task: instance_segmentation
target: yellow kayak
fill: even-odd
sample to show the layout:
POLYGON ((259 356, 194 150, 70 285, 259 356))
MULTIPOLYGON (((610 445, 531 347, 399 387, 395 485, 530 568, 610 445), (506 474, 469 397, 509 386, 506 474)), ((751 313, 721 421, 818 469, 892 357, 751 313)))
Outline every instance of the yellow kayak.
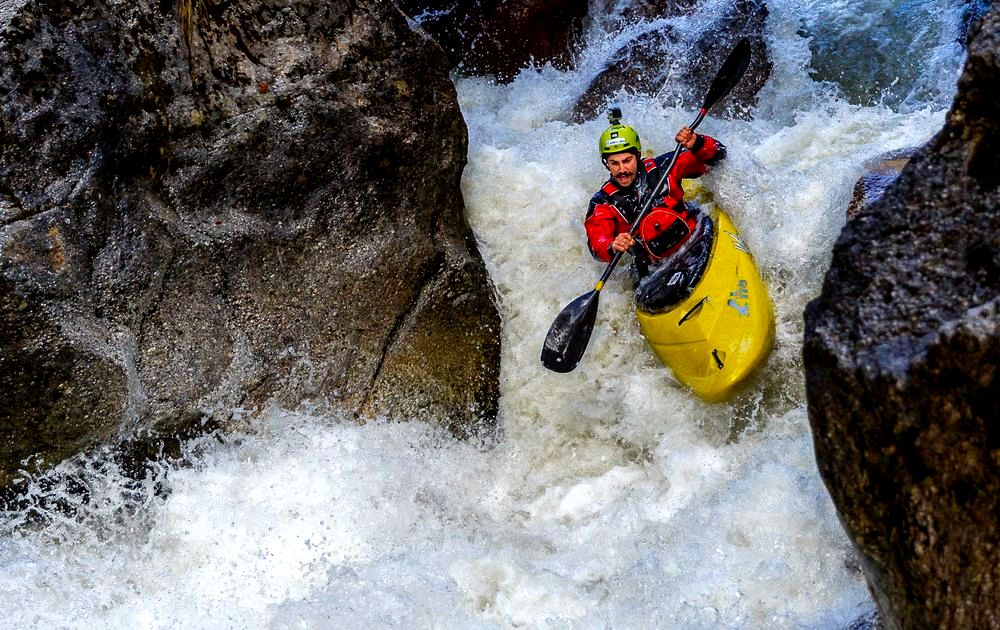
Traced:
MULTIPOLYGON (((655 299, 641 299, 642 285, 636 289, 638 319, 641 331, 661 361, 672 369, 678 379, 706 401, 719 402, 731 396, 763 362, 770 350, 774 336, 773 306, 750 252, 727 214, 720 210, 708 223, 710 233, 702 245, 703 271, 698 278, 688 278, 692 285, 678 295, 683 300, 654 312, 655 299)), ((646 298, 669 285, 683 285, 684 277, 668 268, 662 273, 657 271, 644 281, 646 298)))

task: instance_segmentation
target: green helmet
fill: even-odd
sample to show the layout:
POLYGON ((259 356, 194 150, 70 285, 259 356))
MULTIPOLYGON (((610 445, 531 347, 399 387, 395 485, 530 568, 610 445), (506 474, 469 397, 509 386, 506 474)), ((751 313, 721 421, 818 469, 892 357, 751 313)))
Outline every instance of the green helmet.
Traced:
POLYGON ((599 149, 602 160, 613 154, 629 151, 634 151, 637 155, 641 154, 641 143, 638 133, 630 126, 621 124, 622 113, 620 107, 612 107, 608 115, 611 125, 601 135, 599 141, 599 149))

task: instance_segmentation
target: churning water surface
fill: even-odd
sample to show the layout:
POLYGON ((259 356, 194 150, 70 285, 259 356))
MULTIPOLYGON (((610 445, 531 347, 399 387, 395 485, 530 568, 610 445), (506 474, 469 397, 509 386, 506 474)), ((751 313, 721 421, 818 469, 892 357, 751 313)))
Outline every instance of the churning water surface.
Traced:
MULTIPOLYGON (((186 445, 188 466, 159 462, 141 484, 129 480, 100 451, 67 463, 51 478, 33 480, 26 507, 0 516, 0 605, 7 628, 840 628, 873 608, 862 578, 815 465, 805 406, 800 354, 804 305, 817 294, 853 187, 866 162, 890 150, 922 145, 942 126, 962 61, 962 9, 942 1, 775 2, 768 2, 767 37, 775 68, 751 121, 707 119, 700 130, 725 142, 730 157, 701 181, 702 194, 728 210, 754 253, 775 304, 778 337, 766 367, 748 389, 727 404, 703 404, 677 384, 640 337, 623 268, 603 291, 597 326, 583 363, 570 375, 549 374, 538 362, 541 340, 561 306, 591 287, 604 268, 586 252, 582 222, 588 199, 605 177, 594 148, 606 121, 567 124, 570 106, 631 32, 609 30, 612 20, 594 20, 576 71, 528 70, 507 86, 478 79, 457 79, 459 99, 470 130, 469 163, 462 181, 468 215, 497 288, 503 321, 501 432, 483 444, 459 443, 426 423, 357 425, 343 418, 300 411, 268 410, 257 435, 196 438, 186 445)), ((659 99, 618 96, 628 123, 638 127, 647 148, 670 150, 674 132, 696 114, 670 104, 668 85, 659 99)), ((675 21, 678 29, 703 28, 697 15, 675 21)))

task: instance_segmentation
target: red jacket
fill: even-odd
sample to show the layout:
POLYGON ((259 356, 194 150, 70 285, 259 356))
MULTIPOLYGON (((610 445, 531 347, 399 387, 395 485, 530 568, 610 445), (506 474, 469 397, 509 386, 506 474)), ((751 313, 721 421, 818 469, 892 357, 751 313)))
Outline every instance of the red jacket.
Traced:
MULTIPOLYGON (((655 186, 662 174, 661 168, 673 157, 673 151, 653 158, 643 158, 635 183, 627 189, 623 189, 609 179, 591 199, 585 222, 589 248, 594 257, 609 263, 613 255, 611 245, 616 235, 629 231, 641 208, 643 194, 655 186)), ((694 219, 684 206, 681 180, 698 177, 706 172, 708 166, 713 165, 725 156, 726 146, 709 136, 699 135, 692 150, 682 149, 669 178, 669 194, 662 197, 653 207, 664 208, 673 215, 685 221, 693 229, 694 219)))

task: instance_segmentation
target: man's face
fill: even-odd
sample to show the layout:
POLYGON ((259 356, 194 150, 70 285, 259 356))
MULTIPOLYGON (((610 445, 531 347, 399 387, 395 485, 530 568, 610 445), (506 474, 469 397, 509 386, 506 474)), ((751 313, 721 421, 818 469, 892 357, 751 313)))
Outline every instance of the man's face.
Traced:
POLYGON ((613 154, 605 159, 605 164, 613 181, 621 187, 625 188, 629 187, 635 182, 637 173, 638 161, 634 153, 630 152, 613 154))

